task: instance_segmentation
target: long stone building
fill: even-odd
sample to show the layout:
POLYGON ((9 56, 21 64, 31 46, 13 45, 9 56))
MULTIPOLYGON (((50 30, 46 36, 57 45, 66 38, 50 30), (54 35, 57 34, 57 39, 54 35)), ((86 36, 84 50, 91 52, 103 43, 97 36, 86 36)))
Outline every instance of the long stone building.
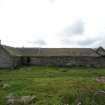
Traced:
POLYGON ((13 68, 20 65, 48 65, 65 66, 78 66, 95 67, 105 67, 105 52, 104 48, 100 47, 96 49, 88 48, 16 48, 8 46, 2 45, 0 45, 0 68, 13 68))

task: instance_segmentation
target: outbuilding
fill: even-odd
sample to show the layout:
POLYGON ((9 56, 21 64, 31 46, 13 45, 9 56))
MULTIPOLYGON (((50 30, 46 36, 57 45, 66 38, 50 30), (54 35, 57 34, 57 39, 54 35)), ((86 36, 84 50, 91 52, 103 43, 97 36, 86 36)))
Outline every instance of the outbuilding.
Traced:
POLYGON ((96 49, 88 48, 23 48, 18 48, 2 45, 0 45, 0 68, 13 68, 20 65, 47 65, 64 66, 78 66, 95 67, 105 67, 105 52, 104 48, 100 47, 96 49))

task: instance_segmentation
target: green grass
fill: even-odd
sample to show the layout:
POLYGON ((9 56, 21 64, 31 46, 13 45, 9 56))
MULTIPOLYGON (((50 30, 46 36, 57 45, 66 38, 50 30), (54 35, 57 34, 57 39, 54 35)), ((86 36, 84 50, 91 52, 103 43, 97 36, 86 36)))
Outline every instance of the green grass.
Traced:
POLYGON ((38 99, 33 105, 59 105, 62 103, 69 103, 69 105, 77 105, 78 101, 82 103, 82 105, 105 105, 105 95, 101 94, 96 94, 96 91, 99 90, 104 90, 105 92, 105 84, 96 82, 96 77, 103 76, 105 76, 105 68, 95 68, 75 67, 66 67, 68 68, 62 67, 55 67, 45 66, 37 67, 39 66, 35 67, 25 67, 14 69, 0 69, 0 80, 3 80, 4 83, 6 83, 10 84, 11 87, 8 89, 4 89, 0 88, 0 105, 5 105, 5 97, 10 94, 12 94, 18 97, 25 95, 36 95, 38 99))

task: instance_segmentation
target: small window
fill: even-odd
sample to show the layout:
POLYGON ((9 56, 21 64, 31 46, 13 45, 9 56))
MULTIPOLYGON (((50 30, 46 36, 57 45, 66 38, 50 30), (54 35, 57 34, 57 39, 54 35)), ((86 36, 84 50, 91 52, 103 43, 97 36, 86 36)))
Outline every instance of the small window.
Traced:
POLYGON ((28 65, 31 61, 30 57, 27 57, 27 63, 28 65))

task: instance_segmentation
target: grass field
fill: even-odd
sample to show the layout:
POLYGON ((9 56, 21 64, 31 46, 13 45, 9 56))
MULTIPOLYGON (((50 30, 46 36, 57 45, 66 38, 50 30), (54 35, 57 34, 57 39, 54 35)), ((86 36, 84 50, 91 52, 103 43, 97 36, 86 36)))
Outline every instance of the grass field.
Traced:
POLYGON ((105 91, 105 84, 103 83, 96 82, 96 77, 103 76, 105 76, 105 68, 95 68, 75 67, 71 67, 73 68, 67 67, 68 68, 60 67, 46 67, 40 66, 42 67, 23 67, 15 69, 0 69, 0 80, 3 80, 3 82, 9 84, 10 86, 10 88, 4 89, 0 88, 0 105, 6 105, 5 98, 6 96, 11 94, 16 96, 19 97, 25 95, 33 95, 37 96, 38 101, 37 99, 36 103, 32 104, 33 105, 60 105, 64 103, 68 103, 70 105, 77 105, 78 102, 81 102, 81 105, 105 105, 105 95, 101 94, 97 94, 95 93, 99 90, 101 90, 105 91))

